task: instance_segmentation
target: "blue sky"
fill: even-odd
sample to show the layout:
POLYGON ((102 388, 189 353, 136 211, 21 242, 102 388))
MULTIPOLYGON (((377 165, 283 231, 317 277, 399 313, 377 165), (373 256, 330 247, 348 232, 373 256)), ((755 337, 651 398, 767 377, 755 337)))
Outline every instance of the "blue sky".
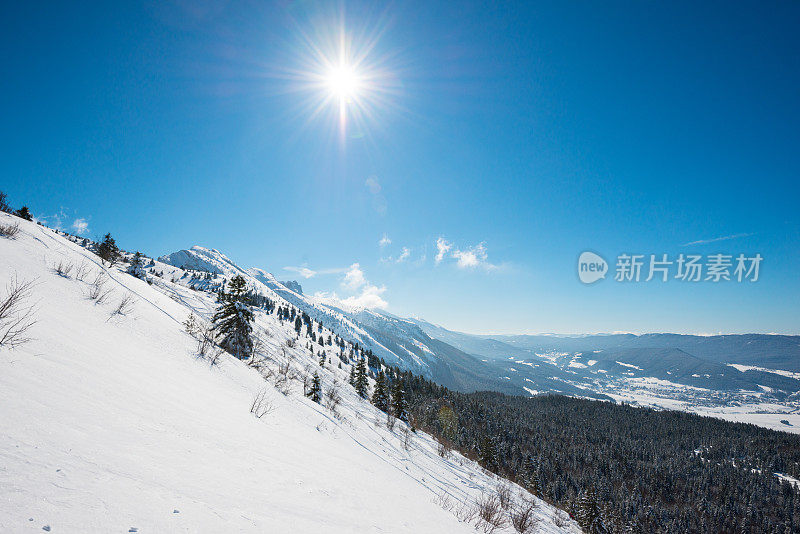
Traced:
POLYGON ((268 269, 282 279, 298 279, 307 292, 373 305, 470 332, 800 332, 800 185, 800 53, 798 3, 539 3, 413 2, 340 4, 284 1, 279 3, 223 2, 84 3, 80 5, 3 5, 0 26, 3 119, 0 123, 0 188, 51 224, 78 225, 90 238, 111 231, 122 247, 159 255, 198 244, 220 249, 241 265, 268 269), (577 280, 577 257, 587 249, 598 253, 613 266, 619 253, 763 255, 758 282, 615 282, 612 275, 590 286, 577 280), (364 55, 364 71, 375 75, 373 87, 347 108, 347 130, 340 131, 337 104, 306 82, 317 74, 309 50, 331 54, 342 23, 354 53, 364 55))

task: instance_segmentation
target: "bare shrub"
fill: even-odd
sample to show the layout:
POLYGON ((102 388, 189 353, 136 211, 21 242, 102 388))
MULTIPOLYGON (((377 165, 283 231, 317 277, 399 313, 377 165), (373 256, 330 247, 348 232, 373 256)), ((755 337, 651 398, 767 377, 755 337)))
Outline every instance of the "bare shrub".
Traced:
POLYGON ((255 396, 251 405, 250 412, 260 419, 274 410, 274 406, 271 401, 267 398, 267 390, 263 389, 255 396))
POLYGON ((480 522, 475 526, 487 534, 491 534, 505 525, 506 521, 502 513, 499 499, 493 495, 482 495, 476 502, 477 514, 480 522))
POLYGON ((331 387, 327 389, 325 396, 325 405, 337 418, 339 414, 338 409, 342 399, 338 382, 335 379, 331 387))
POLYGON ((261 372, 264 369, 268 368, 268 363, 271 358, 266 353, 266 343, 261 335, 254 335, 252 339, 253 344, 253 348, 250 359, 247 361, 247 365, 261 372))
MULTIPOLYGON (((279 363, 275 371, 273 379, 273 384, 280 393, 284 395, 289 395, 291 388, 291 381, 295 376, 292 370, 291 362, 287 360, 286 361, 279 363)), ((305 385, 306 376, 303 376, 304 383, 305 385)), ((304 384, 304 393, 307 391, 304 384)))
POLYGON ((452 511, 454 507, 454 503, 451 497, 448 493, 444 491, 436 497, 433 502, 442 508, 447 511, 452 511))
POLYGON ((89 270, 89 266, 84 262, 83 262, 75 268, 75 279, 83 282, 85 278, 88 274, 89 270))
POLYGON ((124 316, 128 314, 132 311, 134 306, 133 299, 132 295, 128 294, 122 298, 118 304, 111 313, 109 319, 114 317, 118 315, 120 316, 124 316))
POLYGON ((0 347, 14 348, 31 340, 27 335, 28 330, 36 323, 34 317, 35 307, 26 303, 32 295, 33 282, 21 282, 15 277, 6 285, 6 297, 0 301, 0 347))
POLYGON ((187 318, 183 323, 185 332, 191 336, 196 338, 199 333, 201 328, 194 313, 190 312, 189 316, 187 318))
POLYGON ((410 450, 412 438, 412 433, 407 425, 401 425, 400 429, 402 441, 403 446, 406 451, 410 450))
POLYGON ((496 491, 497 497, 500 505, 503 510, 507 510, 510 508, 513 501, 511 489, 509 485, 504 483, 497 484, 496 491))
POLYGON ((100 271, 90 283, 86 295, 89 300, 95 301, 96 305, 104 302, 108 297, 111 291, 105 289, 106 279, 106 275, 100 271))
POLYGON ((205 325, 204 327, 200 327, 196 335, 197 343, 196 353, 198 358, 205 359, 209 362, 212 367, 217 365, 224 351, 223 349, 216 344, 215 338, 215 334, 211 325, 205 325))
POLYGON ((67 279, 75 266, 71 263, 65 262, 62 258, 58 263, 53 265, 52 270, 58 275, 67 279))
POLYGON ((539 518, 535 516, 536 505, 535 502, 526 500, 516 506, 514 510, 510 512, 511 524, 516 531, 521 534, 528 534, 533 531, 539 522, 539 518))
POLYGON ((444 459, 450 458, 451 454, 451 449, 447 444, 443 442, 439 442, 437 447, 437 451, 438 455, 444 459))
POLYGON ((387 429, 388 429, 393 432, 396 423, 396 419, 392 414, 388 413, 387 414, 386 425, 387 429))
POLYGON ((18 222, 14 222, 10 224, 0 224, 0 237, 3 237, 11 239, 15 239, 19 231, 19 226, 18 222))
POLYGON ((294 348, 296 344, 296 342, 294 338, 288 338, 285 343, 288 348, 294 348))
POLYGON ((568 519, 566 515, 563 511, 559 510, 555 510, 552 517, 552 521, 554 525, 560 528, 564 528, 568 523, 568 519))
POLYGON ((460 521, 466 523, 471 523, 477 517, 478 513, 477 507, 465 503, 459 507, 454 509, 453 512, 456 518, 460 521))

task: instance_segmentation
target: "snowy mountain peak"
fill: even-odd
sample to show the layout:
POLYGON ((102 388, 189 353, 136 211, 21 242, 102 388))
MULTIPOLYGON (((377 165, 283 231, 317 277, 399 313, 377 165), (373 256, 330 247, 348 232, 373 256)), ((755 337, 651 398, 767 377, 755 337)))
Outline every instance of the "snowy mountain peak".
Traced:
POLYGON ((163 263, 187 270, 194 270, 210 272, 214 274, 234 275, 245 272, 220 251, 195 245, 188 250, 181 250, 168 255, 161 256, 158 260, 163 263))

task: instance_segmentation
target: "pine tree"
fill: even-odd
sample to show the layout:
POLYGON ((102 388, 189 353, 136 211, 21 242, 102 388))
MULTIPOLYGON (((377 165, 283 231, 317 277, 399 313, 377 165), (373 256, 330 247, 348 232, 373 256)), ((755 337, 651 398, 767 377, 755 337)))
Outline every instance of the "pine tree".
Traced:
POLYGON ((357 394, 363 398, 368 398, 368 383, 366 371, 366 366, 364 360, 360 359, 356 365, 355 380, 355 387, 357 394))
POLYGON ((383 411, 387 411, 389 407, 389 394, 384 373, 381 369, 378 374, 375 385, 375 389, 373 393, 372 400, 373 405, 383 411))
POLYGON ((248 359, 252 355, 253 347, 251 323, 254 319, 253 313, 243 301, 246 283, 243 277, 236 275, 230 282, 229 286, 230 292, 220 294, 220 304, 212 318, 213 328, 216 333, 219 345, 229 353, 242 360, 248 359))
POLYGON ((452 408, 448 405, 444 403, 439 410, 438 415, 438 419, 442 432, 443 437, 451 441, 455 440, 457 431, 457 418, 452 408))
POLYGON ((398 419, 403 421, 408 422, 407 403, 405 399, 405 394, 400 380, 396 380, 392 386, 392 398, 391 402, 393 415, 398 419))
POLYGON ((29 211, 27 207, 28 206, 24 206, 17 210, 16 209, 15 215, 28 221, 32 221, 32 216, 29 211))
POLYGON ((143 278, 145 274, 142 265, 143 265, 141 253, 137 251, 132 258, 130 265, 127 271, 130 274, 138 278, 143 278))
POLYGON ((114 265, 119 258, 120 254, 119 250, 114 239, 109 232, 104 237, 102 242, 97 246, 97 254, 103 261, 107 261, 110 265, 114 265))
POLYGON ((326 357, 324 352, 322 352, 321 355, 319 362, 319 365, 323 367, 326 361, 326 357))
POLYGON ((355 366, 351 365, 350 369, 349 378, 348 380, 349 384, 355 388, 355 366))
POLYGON ((600 518, 600 510, 596 493, 594 486, 590 486, 579 499, 577 507, 577 515, 578 523, 585 532, 589 533, 598 531, 601 523, 600 518))
POLYGON ((11 213, 11 208, 9 204, 8 203, 8 199, 7 194, 1 191, 0 192, 0 212, 11 213))
POLYGON ((314 402, 319 403, 321 402, 321 387, 319 375, 315 372, 313 377, 312 382, 310 389, 306 395, 314 402))
POLYGON ((497 465, 497 455, 495 442, 489 434, 484 434, 481 438, 479 443, 478 460, 480 465, 490 471, 496 469, 497 465))

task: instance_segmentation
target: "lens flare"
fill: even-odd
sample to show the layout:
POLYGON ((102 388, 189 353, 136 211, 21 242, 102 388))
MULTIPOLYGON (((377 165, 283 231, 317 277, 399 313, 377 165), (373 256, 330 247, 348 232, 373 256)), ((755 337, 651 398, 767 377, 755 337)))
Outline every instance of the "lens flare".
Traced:
POLYGON ((346 139, 359 139, 372 136, 372 132, 380 122, 385 113, 393 109, 399 85, 392 65, 397 56, 379 52, 379 38, 386 30, 385 21, 379 20, 372 24, 346 26, 343 16, 297 24, 297 41, 291 60, 295 65, 287 69, 286 76, 293 84, 287 91, 299 93, 297 113, 304 117, 306 128, 317 131, 324 122, 336 126, 336 135, 343 144, 346 139))

